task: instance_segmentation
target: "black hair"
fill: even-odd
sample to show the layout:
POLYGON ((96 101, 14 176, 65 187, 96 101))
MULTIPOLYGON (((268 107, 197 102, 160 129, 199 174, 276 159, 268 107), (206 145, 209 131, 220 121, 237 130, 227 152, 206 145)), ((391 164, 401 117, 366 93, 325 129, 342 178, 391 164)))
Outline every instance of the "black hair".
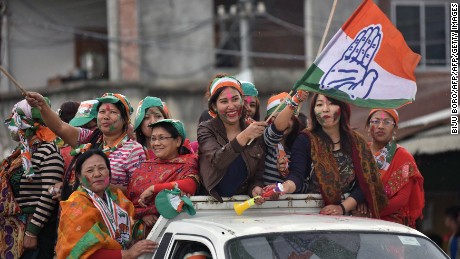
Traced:
MULTIPOLYGON (((460 206, 451 206, 445 210, 445 216, 454 220, 458 221, 460 216, 460 206)), ((460 225, 460 222, 459 223, 460 225)))
POLYGON ((460 206, 451 206, 445 210, 445 217, 454 220, 457 225, 457 229, 454 235, 460 237, 460 206))
POLYGON ((79 102, 71 101, 67 101, 61 104, 58 114, 61 120, 67 123, 68 123, 74 118, 76 113, 77 113, 80 103, 79 102))
POLYGON ((199 124, 204 121, 208 121, 208 120, 212 119, 211 115, 210 115, 208 110, 204 110, 201 114, 198 120, 198 124, 199 124))
MULTIPOLYGON (((142 132, 142 128, 141 130, 142 121, 141 123, 135 131, 136 139, 136 141, 145 147, 147 144, 147 138, 142 132)), ((153 106, 151 107, 147 107, 145 110, 145 111, 153 107, 157 107, 161 114, 163 115, 164 119, 170 119, 170 118, 162 108, 158 106, 153 106)), ((150 139, 150 136, 149 137, 150 139)))
POLYGON ((302 129, 306 128, 308 125, 308 119, 306 114, 302 112, 299 112, 298 116, 297 116, 299 121, 301 124, 302 129))
MULTIPOLYGON (((182 139, 182 137, 179 133, 178 131, 171 123, 167 122, 158 122, 150 128, 152 128, 152 129, 160 127, 164 129, 175 139, 177 139, 179 136, 182 140, 182 143, 184 143, 185 139, 182 139)), ((191 154, 191 151, 184 147, 183 144, 178 148, 178 153, 181 155, 187 154, 191 154)))
POLYGON ((290 149, 288 150, 292 150, 292 146, 295 140, 300 132, 305 129, 305 126, 301 123, 297 117, 298 116, 293 116, 293 118, 292 118, 294 123, 293 124, 291 132, 286 136, 286 146, 290 149))
MULTIPOLYGON (((295 140, 301 131, 305 129, 305 127, 295 115, 292 115, 291 118, 293 121, 293 123, 291 131, 288 135, 284 137, 287 148, 291 150, 292 148, 292 146, 295 140)), ((265 120, 267 120, 270 115, 265 116, 265 120)))
MULTIPOLYGON (((351 110, 350 105, 344 102, 328 97, 327 98, 331 103, 340 107, 340 116, 339 125, 341 149, 347 154, 352 155, 352 138, 353 140, 352 130, 350 126, 350 122, 351 110)), ((311 132, 317 135, 329 146, 333 149, 333 142, 331 138, 325 133, 317 119, 314 110, 316 103, 319 94, 314 94, 311 101, 310 106, 310 112, 311 126, 310 128, 311 132)))

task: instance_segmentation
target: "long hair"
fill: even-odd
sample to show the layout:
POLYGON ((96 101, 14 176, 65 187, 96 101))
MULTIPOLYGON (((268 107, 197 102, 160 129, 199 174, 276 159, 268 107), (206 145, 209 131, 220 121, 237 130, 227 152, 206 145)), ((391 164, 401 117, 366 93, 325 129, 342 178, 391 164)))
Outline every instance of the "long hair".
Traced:
MULTIPOLYGON (((147 138, 142 132, 141 126, 142 128, 142 122, 135 131, 136 137, 136 141, 142 145, 142 146, 146 146, 147 142, 147 138)), ((157 107, 161 114, 163 115, 164 119, 170 119, 170 118, 166 112, 161 107, 157 106, 153 106, 151 107, 147 107, 146 110, 153 107, 157 107)))
POLYGON ((259 121, 260 119, 260 101, 258 97, 255 98, 256 102, 256 110, 253 118, 255 121, 259 121))
MULTIPOLYGON (((352 151, 352 145, 351 141, 353 137, 352 130, 350 126, 350 122, 351 110, 350 105, 344 102, 332 98, 326 97, 331 103, 340 107, 340 116, 339 125, 341 149, 347 154, 351 155, 352 151)), ((321 125, 318 121, 316 117, 314 109, 316 104, 317 99, 320 94, 314 94, 311 101, 310 106, 310 114, 311 124, 310 131, 318 136, 332 149, 334 144, 332 140, 324 131, 321 125)))

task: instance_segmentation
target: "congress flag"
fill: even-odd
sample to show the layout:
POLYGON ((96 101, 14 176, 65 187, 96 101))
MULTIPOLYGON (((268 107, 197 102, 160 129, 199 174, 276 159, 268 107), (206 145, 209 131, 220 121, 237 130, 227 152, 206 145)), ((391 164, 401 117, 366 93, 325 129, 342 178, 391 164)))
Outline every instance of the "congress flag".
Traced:
POLYGON ((415 68, 421 56, 413 52, 407 45, 402 35, 380 9, 370 0, 364 0, 348 20, 334 36, 304 75, 294 86, 294 90, 300 89, 318 93, 363 107, 374 108, 397 108, 414 101, 417 90, 414 73, 415 68))

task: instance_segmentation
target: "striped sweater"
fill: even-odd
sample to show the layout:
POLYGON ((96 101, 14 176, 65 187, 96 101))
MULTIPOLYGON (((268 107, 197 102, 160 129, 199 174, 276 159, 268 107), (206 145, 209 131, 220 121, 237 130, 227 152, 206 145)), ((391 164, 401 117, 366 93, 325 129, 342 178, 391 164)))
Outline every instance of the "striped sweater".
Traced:
MULTIPOLYGON (((278 152, 277 144, 281 142, 283 138, 283 132, 277 130, 274 124, 272 124, 264 130, 264 141, 266 145, 265 168, 264 176, 263 177, 264 181, 264 185, 269 185, 275 183, 282 183, 285 181, 279 172, 277 168, 278 152)), ((285 148, 286 156, 289 160, 290 156, 290 150, 285 148)))
POLYGON ((20 180, 19 196, 16 200, 20 206, 22 211, 27 214, 32 214, 32 218, 27 226, 27 231, 33 234, 38 235, 40 231, 52 215, 57 206, 56 207, 57 201, 52 199, 52 195, 48 192, 49 188, 62 180, 64 172, 64 164, 63 159, 54 143, 48 142, 43 142, 34 153, 33 151, 31 162, 35 174, 32 180, 28 180, 23 174, 20 180))

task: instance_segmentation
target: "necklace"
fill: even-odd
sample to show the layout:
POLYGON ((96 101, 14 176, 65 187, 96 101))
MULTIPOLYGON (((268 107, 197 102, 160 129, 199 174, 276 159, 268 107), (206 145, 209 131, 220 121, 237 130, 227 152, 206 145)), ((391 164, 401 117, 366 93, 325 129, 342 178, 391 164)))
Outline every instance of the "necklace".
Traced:
POLYGON ((340 138, 337 142, 333 142, 334 145, 337 144, 341 143, 340 142, 340 138))
POLYGON ((125 142, 129 139, 126 133, 122 135, 121 135, 119 139, 118 139, 113 143, 117 143, 115 145, 111 147, 107 145, 105 141, 103 141, 103 148, 102 150, 107 156, 114 151, 123 146, 125 142))

